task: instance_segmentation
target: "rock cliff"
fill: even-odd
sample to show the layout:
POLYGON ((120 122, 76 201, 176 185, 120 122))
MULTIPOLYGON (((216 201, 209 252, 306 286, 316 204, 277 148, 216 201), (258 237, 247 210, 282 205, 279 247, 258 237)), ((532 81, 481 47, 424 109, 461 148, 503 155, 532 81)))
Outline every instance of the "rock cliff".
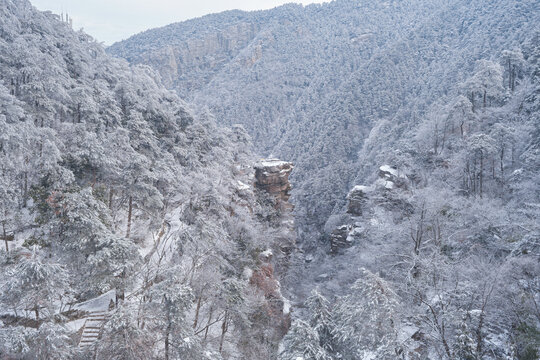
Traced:
POLYGON ((275 198, 275 205, 277 209, 283 212, 289 211, 293 209, 293 205, 288 202, 292 187, 289 181, 289 176, 294 168, 292 163, 275 159, 269 159, 267 160, 263 160, 255 165, 255 187, 266 192, 275 198))
MULTIPOLYGON (((114 46, 117 54, 124 56, 132 63, 148 64, 159 71, 164 85, 170 89, 174 89, 184 98, 189 98, 193 92, 199 90, 212 80, 213 74, 219 71, 237 56, 249 45, 256 36, 259 30, 259 26, 252 22, 240 21, 220 28, 209 27, 204 31, 185 37, 181 35, 182 30, 179 31, 179 39, 171 43, 158 43, 139 52, 134 56, 128 56, 133 49, 123 42, 114 46)), ((260 48, 255 47, 254 52, 245 65, 251 64, 262 56, 260 48)))

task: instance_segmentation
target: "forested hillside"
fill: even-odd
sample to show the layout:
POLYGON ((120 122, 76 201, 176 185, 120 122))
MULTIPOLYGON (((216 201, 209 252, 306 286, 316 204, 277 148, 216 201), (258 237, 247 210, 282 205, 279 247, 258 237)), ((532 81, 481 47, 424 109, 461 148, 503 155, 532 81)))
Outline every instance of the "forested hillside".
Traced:
POLYGON ((396 136, 424 116, 432 104, 459 93, 461 84, 473 75, 477 60, 501 61, 502 51, 518 48, 538 30, 539 14, 537 1, 428 1, 375 1, 337 0, 326 4, 305 6, 290 4, 272 10, 246 13, 235 11, 212 15, 144 32, 108 48, 109 52, 133 62, 151 65, 160 72, 167 86, 201 107, 209 107, 219 120, 229 124, 242 123, 251 135, 261 155, 271 154, 294 162, 297 166, 293 178, 298 227, 315 237, 314 229, 320 230, 330 214, 341 211, 347 193, 359 171, 365 177, 375 169, 358 170, 363 161, 359 155, 367 135, 376 124, 385 119, 395 125, 396 136))
POLYGON ((296 266, 289 273, 287 285, 296 296, 293 326, 281 344, 280 359, 538 359, 540 342, 539 284, 540 136, 540 7, 537 1, 437 1, 369 1, 337 0, 321 5, 287 5, 272 10, 248 13, 235 11, 212 15, 147 31, 110 47, 107 51, 136 63, 148 64, 159 71, 166 85, 201 108, 208 107, 220 122, 243 124, 253 138, 256 150, 263 155, 270 154, 295 162, 293 198, 301 249, 296 266))
POLYGON ((279 278, 273 274, 272 251, 276 261, 281 261, 280 244, 293 237, 270 196, 253 188, 254 163, 247 133, 239 126, 229 129, 216 125, 209 114, 193 115, 187 104, 161 85, 158 75, 147 66, 129 66, 125 61, 111 58, 99 43, 83 32, 75 32, 59 15, 35 10, 27 0, 0 0, 0 237, 3 248, 0 252, 0 359, 203 359, 271 357, 288 323, 279 287, 279 278))

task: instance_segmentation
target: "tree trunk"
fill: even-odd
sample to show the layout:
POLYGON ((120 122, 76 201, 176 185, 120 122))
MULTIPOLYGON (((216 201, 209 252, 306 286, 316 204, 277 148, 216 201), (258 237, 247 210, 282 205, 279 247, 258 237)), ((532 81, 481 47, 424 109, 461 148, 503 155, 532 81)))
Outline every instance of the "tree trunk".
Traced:
POLYGON ((511 87, 512 93, 515 89, 515 82, 516 76, 515 65, 513 65, 511 73, 511 87))
POLYGON ((29 172, 25 171, 23 177, 23 208, 25 208, 27 207, 28 195, 28 173, 29 172))
POLYGON ((480 151, 480 175, 479 184, 480 198, 482 198, 483 192, 483 172, 484 168, 483 163, 483 153, 484 152, 480 151))
POLYGON ((508 82, 509 89, 512 89, 512 75, 511 62, 509 58, 508 61, 508 70, 509 84, 508 82))
POLYGON ((126 238, 129 238, 130 236, 131 228, 132 216, 133 200, 132 196, 129 196, 128 209, 127 229, 126 232, 126 238))
POLYGON ((503 164, 504 156, 504 147, 501 148, 500 159, 500 168, 501 176, 500 174, 501 180, 501 190, 505 189, 504 188, 504 181, 505 183, 504 174, 504 162, 503 164))
POLYGON ((114 191, 112 187, 111 186, 109 193, 109 197, 108 204, 109 210, 112 210, 113 199, 114 191))
POLYGON ((225 335, 228 329, 228 314, 226 310, 222 325, 222 333, 220 339, 220 341, 219 352, 222 353, 225 335))
POLYGON ((172 326, 170 316, 170 315, 168 312, 167 319, 168 321, 166 330, 165 339, 165 360, 169 360, 169 346, 170 348, 169 339, 170 335, 172 326))
POLYGON ((213 313, 213 307, 211 307, 210 310, 208 321, 206 326, 204 340, 208 339, 207 338, 209 327, 210 326, 213 313))
POLYGON ((3 235, 5 243, 6 253, 10 252, 9 251, 8 239, 7 236, 5 226, 5 222, 4 220, 2 224, 3 230, 3 235))
POLYGON ((202 291, 198 298, 196 310, 195 318, 193 326, 194 329, 196 329, 198 322, 199 314, 201 305, 202 297, 202 291))

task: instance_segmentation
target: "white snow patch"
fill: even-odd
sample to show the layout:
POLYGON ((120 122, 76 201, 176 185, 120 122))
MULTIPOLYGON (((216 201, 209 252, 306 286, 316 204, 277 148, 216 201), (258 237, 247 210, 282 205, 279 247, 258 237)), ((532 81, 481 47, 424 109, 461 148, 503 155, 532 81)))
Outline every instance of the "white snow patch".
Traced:
POLYGON ((380 187, 384 187, 386 189, 390 190, 394 189, 395 185, 394 182, 387 180, 382 179, 378 179, 376 182, 376 185, 380 187))
POLYGON ((373 191, 373 187, 369 186, 361 185, 355 185, 351 191, 351 192, 355 192, 360 191, 366 193, 373 191))
POLYGON ((285 298, 283 298, 283 314, 287 315, 288 313, 289 315, 290 311, 291 305, 289 300, 285 298))
POLYGON ((260 164, 263 168, 264 167, 281 166, 289 164, 289 162, 280 160, 278 159, 265 159, 260 162, 260 164))
POLYGON ((242 274, 244 279, 249 279, 251 278, 253 274, 253 270, 247 267, 245 268, 244 269, 242 274))
POLYGON ((116 290, 113 289, 104 294, 100 296, 75 305, 73 308, 77 310, 87 311, 89 312, 108 311, 110 302, 111 300, 114 301, 116 300, 116 290))
POLYGON ((241 181, 238 180, 237 182, 238 184, 237 189, 242 191, 246 190, 249 190, 250 188, 250 186, 246 184, 241 181))
POLYGON ((386 172, 394 176, 402 178, 406 178, 407 177, 403 174, 402 174, 396 169, 388 165, 384 165, 379 168, 380 171, 386 172))
POLYGON ((361 360, 376 360, 377 358, 377 354, 373 352, 369 351, 364 351, 363 356, 362 354, 361 360))
POLYGON ((261 256, 265 257, 267 258, 272 256, 273 254, 272 250, 270 249, 268 249, 266 250, 262 252, 261 251, 261 256))
POLYGON ((382 165, 379 169, 384 172, 387 172, 395 176, 398 176, 398 171, 390 166, 388 165, 382 165))
POLYGON ((404 342, 411 338, 419 329, 418 327, 411 324, 406 324, 402 326, 398 335, 398 339, 400 342, 404 342))
POLYGON ((86 320, 86 318, 83 318, 68 322, 65 324, 67 329, 71 332, 76 332, 80 330, 84 325, 86 320))

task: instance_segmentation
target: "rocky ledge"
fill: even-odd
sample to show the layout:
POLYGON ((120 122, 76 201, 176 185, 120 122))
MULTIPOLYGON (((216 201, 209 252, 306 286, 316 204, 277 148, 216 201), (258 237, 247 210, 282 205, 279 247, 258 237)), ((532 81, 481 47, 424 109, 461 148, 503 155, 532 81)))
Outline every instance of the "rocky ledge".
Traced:
POLYGON ((289 181, 289 176, 293 169, 293 164, 289 162, 283 161, 276 159, 264 159, 255 165, 255 184, 256 188, 260 189, 275 197, 276 201, 276 208, 282 210, 292 210, 293 205, 288 202, 290 195, 291 185, 289 181))

